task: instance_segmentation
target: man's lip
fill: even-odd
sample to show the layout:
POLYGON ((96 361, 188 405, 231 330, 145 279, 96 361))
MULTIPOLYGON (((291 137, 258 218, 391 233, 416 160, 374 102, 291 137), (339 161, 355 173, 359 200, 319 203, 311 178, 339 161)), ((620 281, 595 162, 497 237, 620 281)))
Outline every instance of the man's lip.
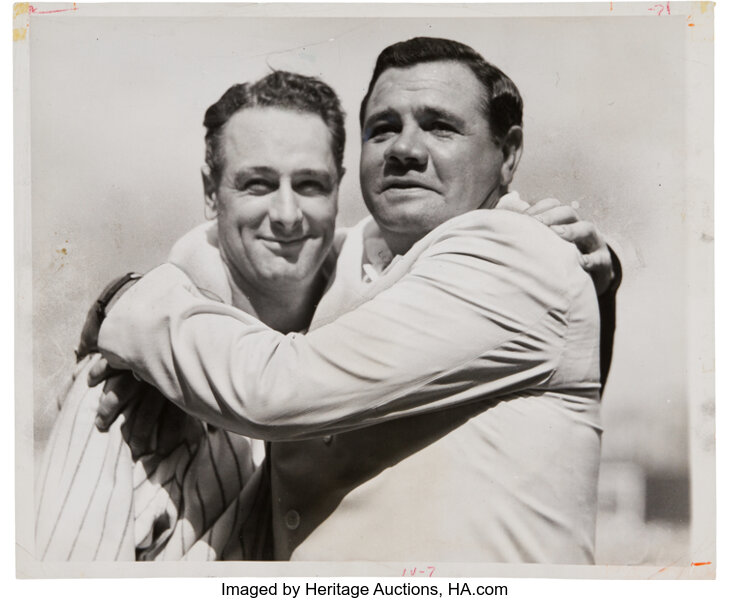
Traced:
POLYGON ((435 191, 433 187, 420 181, 404 179, 393 180, 385 181, 382 189, 384 191, 392 189, 400 189, 404 190, 413 189, 423 189, 431 191, 435 191))
POLYGON ((309 238, 309 236, 305 236, 294 238, 281 238, 270 236, 259 236, 259 240, 260 239, 266 242, 277 243, 283 245, 292 245, 303 242, 309 238))

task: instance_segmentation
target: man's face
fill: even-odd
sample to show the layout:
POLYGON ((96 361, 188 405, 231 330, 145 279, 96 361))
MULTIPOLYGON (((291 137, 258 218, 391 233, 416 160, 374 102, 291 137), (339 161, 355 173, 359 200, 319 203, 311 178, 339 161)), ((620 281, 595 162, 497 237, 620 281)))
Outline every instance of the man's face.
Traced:
POLYGON ((368 208, 386 235, 407 240, 406 248, 449 218, 481 207, 490 208, 498 201, 501 183, 501 169, 504 159, 501 147, 495 143, 480 104, 483 93, 481 84, 466 66, 451 61, 416 64, 412 67, 388 69, 378 78, 366 108, 360 169, 360 176, 363 195, 368 208))
POLYGON ((218 210, 218 233, 223 256, 236 279, 241 279, 243 284, 264 291, 286 290, 310 282, 314 279, 330 247, 334 233, 339 179, 331 145, 331 134, 320 116, 282 109, 257 107, 244 109, 232 116, 223 129, 224 167, 213 200, 218 210))

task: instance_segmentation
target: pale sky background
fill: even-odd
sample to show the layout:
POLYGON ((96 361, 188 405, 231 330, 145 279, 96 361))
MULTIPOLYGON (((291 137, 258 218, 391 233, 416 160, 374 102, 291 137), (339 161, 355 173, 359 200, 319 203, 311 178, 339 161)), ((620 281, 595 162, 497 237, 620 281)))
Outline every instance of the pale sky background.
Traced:
POLYGON ((72 353, 87 307, 108 279, 127 270, 143 271, 161 262, 174 240, 203 219, 203 200, 199 169, 204 156, 202 114, 231 84, 263 76, 269 67, 322 76, 341 96, 347 117, 346 174, 340 198, 340 224, 351 225, 366 213, 358 188, 358 107, 378 52, 389 43, 418 35, 449 37, 471 45, 514 79, 525 100, 525 151, 514 186, 529 202, 548 196, 579 202, 581 215, 596 222, 620 255, 625 273, 619 296, 618 326, 611 377, 604 397, 605 453, 635 456, 664 466, 686 465, 686 281, 683 219, 690 193, 685 167, 686 89, 684 54, 686 26, 678 20, 637 18, 319 19, 47 18, 35 20, 31 47, 31 134, 35 372, 37 442, 44 439, 54 412, 52 400, 73 359, 72 353))

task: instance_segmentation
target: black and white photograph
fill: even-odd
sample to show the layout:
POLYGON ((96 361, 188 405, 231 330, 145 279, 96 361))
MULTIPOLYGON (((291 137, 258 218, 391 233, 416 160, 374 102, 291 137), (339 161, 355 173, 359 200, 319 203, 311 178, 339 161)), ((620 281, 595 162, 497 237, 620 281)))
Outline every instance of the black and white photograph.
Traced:
POLYGON ((661 2, 574 4, 124 4, 46 3, 14 5, 16 390, 16 559, 19 578, 246 576, 336 576, 437 577, 529 577, 575 579, 714 579, 716 575, 716 503, 714 359, 714 5, 708 2, 661 2))

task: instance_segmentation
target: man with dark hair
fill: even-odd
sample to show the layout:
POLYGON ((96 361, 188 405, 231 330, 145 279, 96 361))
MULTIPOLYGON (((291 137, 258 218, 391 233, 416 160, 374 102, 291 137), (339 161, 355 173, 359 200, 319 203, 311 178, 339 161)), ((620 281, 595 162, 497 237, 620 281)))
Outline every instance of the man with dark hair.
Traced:
MULTIPOLYGON (((590 563, 593 559, 600 438, 600 354, 598 306, 592 281, 582 272, 580 254, 532 218, 504 211, 491 211, 498 201, 520 202, 507 192, 522 153, 521 114, 516 87, 471 49, 455 42, 418 38, 383 50, 362 108, 363 144, 360 174, 364 199, 374 218, 355 227, 341 247, 336 278, 318 306, 308 335, 281 336, 249 315, 203 298, 185 274, 170 264, 154 270, 121 297, 100 328, 99 345, 112 366, 131 369, 187 411, 207 421, 240 433, 269 440, 275 557, 311 560, 446 560, 490 562, 590 563)), ((577 234, 592 263, 604 266, 610 255, 602 240, 580 238, 578 228, 564 229, 565 238, 577 234)))
POLYGON ((340 178, 344 174, 343 159, 346 136, 344 125, 344 116, 339 99, 331 88, 321 80, 285 71, 275 71, 257 82, 232 85, 206 112, 203 124, 206 129, 206 163, 214 181, 218 182, 224 165, 223 138, 223 129, 225 125, 234 114, 243 109, 257 107, 261 108, 270 107, 319 115, 330 131, 332 152, 340 178))
MULTIPOLYGON (((378 57, 368 88, 360 107, 359 119, 363 137, 369 136, 364 126, 365 112, 376 82, 386 69, 402 69, 424 63, 450 61, 465 65, 481 84, 481 108, 496 142, 504 143, 510 130, 523 127, 523 102, 519 90, 511 79, 499 69, 489 63, 477 52, 464 44, 448 39, 419 37, 393 44, 382 51, 378 57)), ((576 241, 579 237, 578 246, 582 252, 581 261, 584 268, 592 274, 598 296, 601 317, 600 326, 601 347, 600 366, 602 382, 606 380, 611 364, 615 324, 615 293, 621 281, 619 260, 599 237, 591 223, 576 221, 570 225, 561 224, 559 234, 568 241, 576 241)), ((549 207, 557 208, 559 204, 555 199, 537 203, 527 214, 549 207)), ((544 221, 548 225, 553 224, 552 215, 569 213, 569 207, 559 207, 556 211, 549 214, 544 221)), ((493 198, 490 205, 483 208, 493 208, 493 198)))
POLYGON ((377 59, 367 91, 361 103, 359 117, 361 127, 363 127, 366 110, 376 82, 385 70, 394 68, 402 69, 429 62, 450 61, 467 66, 482 86, 481 107, 496 141, 502 140, 512 126, 522 126, 523 100, 514 82, 498 68, 485 61, 481 55, 470 47, 449 39, 419 37, 393 44, 381 52, 377 59))
MULTIPOLYGON (((494 139, 497 144, 505 143, 512 128, 523 129, 523 101, 517 87, 511 79, 499 69, 486 61, 480 54, 470 47, 453 40, 434 38, 419 37, 391 45, 381 52, 378 58, 366 93, 360 105, 359 120, 363 138, 367 138, 371 133, 365 129, 365 112, 376 82, 387 69, 405 69, 419 64, 437 62, 455 62, 467 67, 480 83, 480 106, 494 139)), ((593 230, 588 236, 582 233, 593 226, 588 223, 580 221, 577 227, 569 227, 562 233, 567 241, 574 241, 576 236, 581 237, 582 262, 586 270, 593 273, 598 296, 603 296, 611 283, 620 282, 613 270, 613 266, 619 267, 618 258, 611 254, 607 246, 593 230)), ((611 353, 603 357, 602 377, 606 379, 611 353)), ((547 203, 539 203, 539 208, 557 205, 557 201, 552 200, 547 203)), ((493 208, 495 204, 492 198, 483 208, 493 208)), ((611 337, 614 324, 611 319, 610 331, 602 331, 611 337)), ((604 348, 612 351, 612 341, 604 348)), ((560 212, 569 211, 569 207, 562 207, 560 212)), ((536 214, 534 208, 527 213, 536 214)))
MULTIPOLYGON (((170 403, 137 403, 104 434, 93 426, 102 388, 89 388, 86 375, 99 358, 83 336, 76 370, 47 447, 39 478, 36 531, 37 555, 42 560, 110 560, 247 559, 265 556, 269 537, 259 521, 271 510, 265 474, 257 468, 264 454, 262 442, 214 428, 187 416, 170 403), (152 432, 153 447, 138 446, 152 432), (237 532, 248 527, 253 533, 242 538, 237 532), (247 523, 245 515, 255 514, 257 519, 247 523)), ((319 79, 276 71, 256 82, 232 86, 206 113, 206 160, 203 177, 207 206, 218 218, 195 229, 177 243, 168 258, 194 274, 199 289, 260 319, 275 330, 286 333, 307 327, 336 259, 334 242, 338 187, 343 173, 344 116, 336 94, 319 79)), ((155 389, 123 374, 110 380, 105 403, 120 395, 139 399, 159 395, 155 389)), ((95 305, 89 316, 92 324, 101 317, 95 305)))

